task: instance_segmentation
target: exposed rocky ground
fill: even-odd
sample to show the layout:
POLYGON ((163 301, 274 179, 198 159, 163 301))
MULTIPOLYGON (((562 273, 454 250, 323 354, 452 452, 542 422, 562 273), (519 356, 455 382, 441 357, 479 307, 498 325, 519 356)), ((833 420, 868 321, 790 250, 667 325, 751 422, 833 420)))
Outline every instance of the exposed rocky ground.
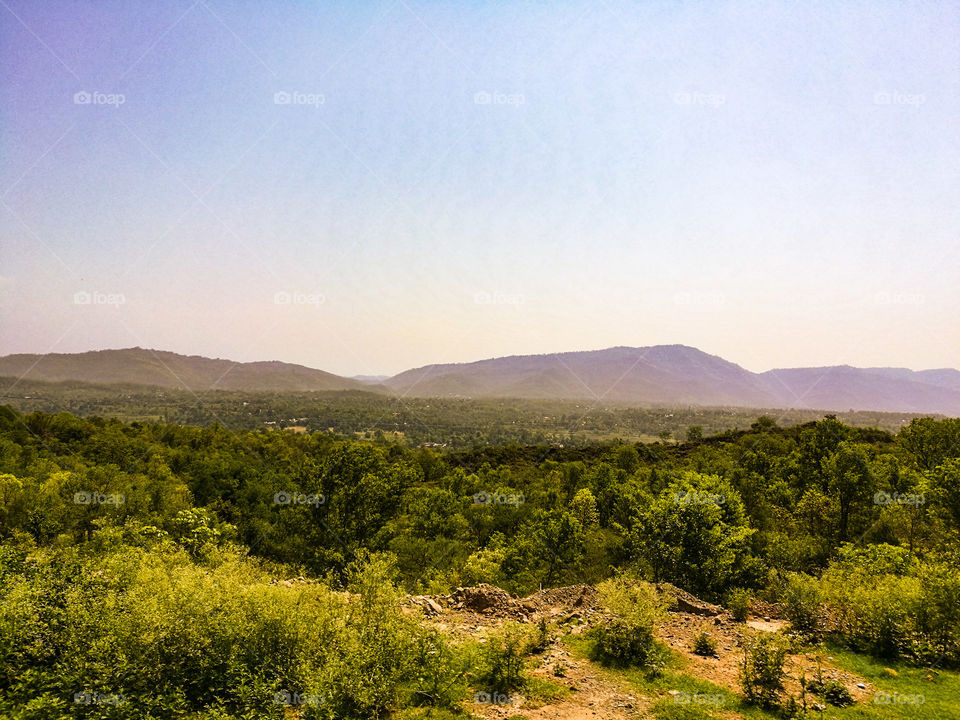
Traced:
MULTIPOLYGON (((584 633, 601 615, 596 589, 583 585, 544 590, 520 599, 492 585, 459 588, 447 596, 407 596, 408 612, 421 612, 436 628, 454 637, 482 639, 505 622, 538 623, 543 618, 559 635, 584 633)), ((543 653, 534 656, 532 674, 561 684, 570 691, 559 701, 541 703, 514 697, 510 703, 473 702, 469 708, 478 717, 488 720, 502 720, 520 714, 531 720, 560 719, 616 720, 647 717, 650 705, 676 691, 664 690, 645 696, 590 661, 574 656, 564 643, 554 640, 543 653)), ((657 638, 686 659, 685 673, 738 693, 738 677, 745 631, 777 632, 787 627, 776 606, 756 602, 747 623, 735 622, 722 607, 705 602, 673 586, 659 584, 658 589, 674 598, 657 631, 657 638), (701 629, 709 633, 716 646, 716 655, 704 657, 693 652, 694 637, 701 629)), ((856 701, 868 701, 873 691, 864 680, 833 666, 830 657, 822 657, 819 666, 824 679, 843 682, 856 701)), ((817 673, 816 657, 796 654, 787 661, 788 674, 795 678, 803 671, 809 679, 817 673)), ((791 679, 787 689, 796 693, 799 685, 791 679)), ((727 711, 724 716, 739 717, 735 712, 727 711)))

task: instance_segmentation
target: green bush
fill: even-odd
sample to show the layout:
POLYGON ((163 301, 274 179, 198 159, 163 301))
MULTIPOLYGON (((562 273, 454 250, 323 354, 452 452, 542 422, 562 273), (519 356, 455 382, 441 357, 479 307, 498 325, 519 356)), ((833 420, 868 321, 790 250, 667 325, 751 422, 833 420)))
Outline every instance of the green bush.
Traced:
POLYGON ((901 549, 882 545, 863 549, 848 547, 841 550, 841 556, 823 575, 823 587, 834 621, 834 630, 853 647, 880 657, 891 658, 914 655, 917 632, 917 619, 921 616, 923 607, 923 589, 921 581, 913 575, 912 565, 901 549))
POLYGON ((727 596, 725 605, 732 618, 738 622, 745 622, 750 614, 752 596, 749 591, 737 588, 731 591, 727 596))
POLYGON ((188 550, 170 543, 147 550, 123 547, 103 552, 72 548, 38 551, 20 559, 4 556, 0 593, 0 715, 22 718, 66 718, 95 716, 117 720, 148 718, 283 718, 287 706, 298 706, 304 718, 376 718, 407 704, 453 706, 462 698, 462 667, 440 638, 401 613, 386 564, 376 559, 355 568, 351 594, 333 592, 324 583, 274 584, 256 564, 229 549, 207 551, 201 564, 188 550))
POLYGON ((702 656, 712 656, 716 654, 716 643, 709 632, 704 629, 700 629, 694 637, 693 644, 693 652, 702 656))
POLYGON ((527 679, 524 673, 525 656, 531 651, 533 639, 529 628, 518 623, 507 623, 497 632, 491 635, 481 647, 479 662, 476 679, 477 685, 485 691, 500 693, 508 693, 526 687, 527 679))
POLYGON ((655 623, 662 616, 666 602, 650 584, 621 579, 607 580, 598 587, 601 603, 608 616, 589 632, 593 641, 593 658, 605 664, 620 666, 633 665, 655 669, 662 663, 662 654, 654 636, 655 623))
POLYGON ((819 675, 815 678, 807 683, 806 689, 820 696, 828 703, 837 707, 846 707, 854 703, 854 699, 848 689, 843 684, 836 680, 825 680, 819 675))
POLYGON ((787 645, 781 636, 770 634, 762 634, 747 639, 744 646, 744 655, 740 665, 740 683, 745 698, 748 702, 767 708, 775 707, 779 702, 779 696, 784 687, 785 672, 784 665, 788 650, 787 645))
POLYGON ((790 573, 787 577, 786 583, 781 595, 781 601, 792 628, 795 632, 810 636, 816 636, 822 631, 822 612, 823 594, 818 580, 802 573, 790 573))
POLYGON ((936 662, 954 666, 960 665, 960 607, 956 601, 960 594, 960 578, 951 562, 932 559, 913 560, 904 549, 880 545, 866 548, 843 547, 840 558, 824 572, 822 587, 833 622, 832 629, 854 648, 880 657, 891 658, 900 657, 920 662, 936 662))

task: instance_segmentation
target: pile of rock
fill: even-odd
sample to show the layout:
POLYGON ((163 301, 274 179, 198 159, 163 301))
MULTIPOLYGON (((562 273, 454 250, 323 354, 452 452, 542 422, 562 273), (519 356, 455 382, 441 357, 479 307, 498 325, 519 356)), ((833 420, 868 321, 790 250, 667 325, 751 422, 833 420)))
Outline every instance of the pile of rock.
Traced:
POLYGON ((725 612, 721 606, 712 604, 701 600, 693 595, 669 583, 659 583, 656 587, 660 593, 671 599, 671 603, 668 607, 668 611, 687 613, 704 617, 712 617, 720 615, 725 612))
POLYGON ((429 596, 417 595, 410 595, 406 597, 406 603, 421 609, 427 617, 433 617, 441 614, 444 610, 439 603, 429 596))
POLYGON ((580 585, 568 586, 541 590, 523 599, 520 604, 532 611, 564 610, 568 611, 593 609, 597 605, 598 596, 597 591, 590 585, 580 585))
POLYGON ((493 615, 513 615, 518 613, 519 609, 513 597, 506 591, 498 587, 487 584, 481 584, 473 587, 458 587, 449 597, 449 603, 453 609, 493 615))

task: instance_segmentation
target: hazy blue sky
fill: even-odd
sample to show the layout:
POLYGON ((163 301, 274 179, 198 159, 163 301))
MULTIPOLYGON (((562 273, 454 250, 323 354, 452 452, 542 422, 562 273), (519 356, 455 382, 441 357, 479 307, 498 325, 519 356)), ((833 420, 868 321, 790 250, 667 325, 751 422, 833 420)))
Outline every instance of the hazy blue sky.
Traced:
POLYGON ((623 345, 687 343, 754 369, 819 364, 960 366, 960 4, 953 2, 489 2, 322 2, 1 0, 0 5, 0 354, 140 346, 242 360, 283 359, 343 374, 390 373, 425 363, 623 345))

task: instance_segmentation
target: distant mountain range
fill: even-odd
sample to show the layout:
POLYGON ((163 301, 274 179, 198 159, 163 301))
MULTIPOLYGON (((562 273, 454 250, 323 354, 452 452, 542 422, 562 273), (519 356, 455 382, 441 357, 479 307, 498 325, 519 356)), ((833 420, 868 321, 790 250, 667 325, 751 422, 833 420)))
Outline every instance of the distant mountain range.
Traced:
POLYGON ((95 351, 76 354, 49 354, 43 355, 23 354, 0 357, 0 376, 46 381, 77 381, 101 384, 133 384, 189 389, 199 393, 210 389, 295 391, 370 390, 370 385, 323 371, 299 365, 275 361, 240 363, 223 359, 214 359, 198 356, 186 356, 170 352, 136 348, 95 351))
POLYGON ((365 390, 421 397, 505 397, 579 400, 609 403, 795 408, 930 413, 960 416, 960 371, 953 369, 915 371, 902 368, 856 368, 848 366, 781 369, 756 374, 724 359, 681 344, 635 348, 617 347, 604 350, 506 357, 467 363, 430 365, 406 371, 392 377, 372 376, 343 377, 303 366, 276 361, 243 363, 136 348, 71 354, 0 356, 0 376, 46 381, 77 381, 102 384, 130 384, 188 388, 197 392, 212 389, 291 391, 365 390))
POLYGON ((403 372, 383 383, 395 393, 419 396, 441 396, 559 398, 652 405, 723 405, 769 408, 807 408, 829 410, 865 410, 960 415, 960 371, 952 369, 917 371, 899 368, 855 368, 848 366, 772 370, 756 374, 721 358, 685 345, 639 347, 617 347, 604 350, 497 358, 462 364, 431 365, 403 372))

